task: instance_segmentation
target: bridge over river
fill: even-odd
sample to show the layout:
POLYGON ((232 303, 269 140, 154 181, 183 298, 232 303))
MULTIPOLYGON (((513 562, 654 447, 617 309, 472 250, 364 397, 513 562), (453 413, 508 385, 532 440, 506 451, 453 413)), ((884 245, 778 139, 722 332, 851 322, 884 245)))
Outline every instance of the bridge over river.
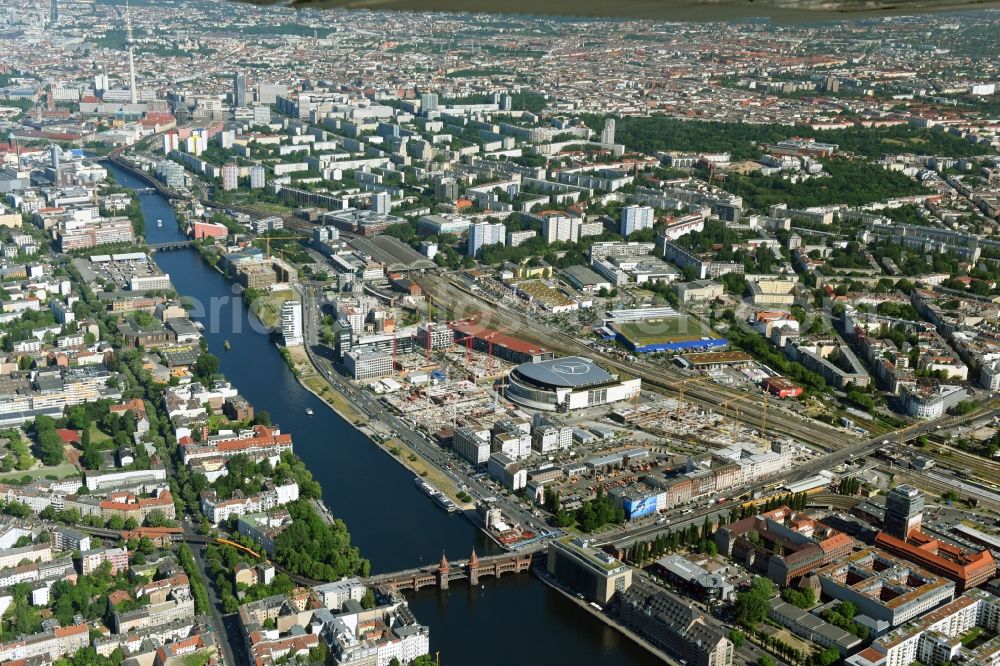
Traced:
MULTIPOLYGON (((450 561, 443 555, 439 563, 422 567, 375 575, 363 580, 369 587, 386 585, 398 591, 407 590, 418 590, 425 587, 436 586, 441 589, 448 589, 452 581, 468 580, 470 586, 476 586, 482 578, 498 578, 505 574, 515 574, 529 571, 534 564, 543 557, 541 548, 514 553, 506 553, 479 558, 473 549, 470 559, 450 561)), ((219 544, 234 547, 260 559, 265 556, 236 542, 223 538, 195 534, 180 528, 163 528, 158 530, 166 539, 177 542, 182 541, 195 544, 219 544)), ((95 536, 117 539, 135 535, 136 531, 118 530, 78 525, 79 529, 95 536)), ((312 587, 325 582, 293 574, 274 562, 270 563, 298 584, 312 587)), ((139 528, 138 532, 153 532, 148 528, 139 528)))

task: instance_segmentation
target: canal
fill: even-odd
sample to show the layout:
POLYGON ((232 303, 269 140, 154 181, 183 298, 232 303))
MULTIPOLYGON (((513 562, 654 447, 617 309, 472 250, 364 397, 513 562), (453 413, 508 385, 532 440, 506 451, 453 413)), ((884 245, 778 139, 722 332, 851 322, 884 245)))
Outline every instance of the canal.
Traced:
MULTIPOLYGON (((496 547, 464 517, 443 512, 413 484, 413 475, 299 384, 272 343, 223 276, 209 267, 193 249, 157 253, 154 260, 169 275, 178 293, 198 303, 192 315, 204 325, 209 350, 221 359, 221 371, 257 410, 265 410, 283 431, 292 435, 296 454, 302 458, 323 488, 325 502, 335 516, 347 524, 354 542, 371 562, 373 573, 403 569, 438 561, 443 551, 451 559, 465 559, 475 547, 479 554, 495 552, 496 547), (231 350, 224 350, 224 341, 230 340, 231 350)), ((655 658, 528 574, 496 580, 487 579, 478 589, 459 584, 446 592, 428 588, 407 596, 418 619, 431 627, 432 651, 439 651, 442 665, 505 666, 521 659, 558 665, 626 666, 659 663, 655 658)), ((160 194, 141 194, 140 201, 146 222, 147 243, 158 243, 183 239, 170 204, 160 194)), ((110 164, 108 170, 124 187, 142 187, 144 183, 110 164)))

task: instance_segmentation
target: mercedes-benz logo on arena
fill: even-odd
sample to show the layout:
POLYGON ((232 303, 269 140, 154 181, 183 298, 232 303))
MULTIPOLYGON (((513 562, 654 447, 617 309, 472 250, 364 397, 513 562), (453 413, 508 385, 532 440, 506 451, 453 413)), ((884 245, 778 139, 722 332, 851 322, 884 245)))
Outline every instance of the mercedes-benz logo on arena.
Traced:
POLYGON ((584 362, 566 362, 564 363, 556 364, 552 366, 552 371, 559 374, 568 375, 580 375, 587 374, 590 370, 590 365, 584 362))

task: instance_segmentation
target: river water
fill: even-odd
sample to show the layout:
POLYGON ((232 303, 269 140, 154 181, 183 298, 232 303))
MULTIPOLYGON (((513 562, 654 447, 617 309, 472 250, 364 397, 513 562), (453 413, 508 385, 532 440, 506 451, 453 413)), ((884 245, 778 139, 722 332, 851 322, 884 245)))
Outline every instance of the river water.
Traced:
MULTIPOLYGON (((154 258, 181 295, 194 299, 202 308, 192 313, 204 326, 209 350, 221 359, 221 371, 254 406, 269 413, 273 422, 292 435, 296 454, 302 458, 323 488, 324 501, 335 516, 347 524, 354 542, 371 562, 373 573, 400 570, 438 561, 444 552, 451 559, 465 559, 474 548, 481 554, 495 552, 496 546, 462 516, 446 513, 415 487, 412 474, 300 385, 270 340, 236 296, 227 280, 204 262, 195 250, 159 252, 154 258), (230 340, 231 350, 224 350, 224 341, 230 340)), ((622 666, 655 664, 659 661, 526 573, 498 580, 486 579, 478 589, 459 584, 448 590, 426 589, 407 595, 417 619, 431 627, 431 646, 445 665, 507 666, 518 662, 556 666, 622 666)), ((141 194, 139 199, 146 221, 147 243, 158 243, 183 239, 170 204, 160 194, 141 194)), ((143 187, 142 181, 108 164, 110 174, 127 187, 143 187)))

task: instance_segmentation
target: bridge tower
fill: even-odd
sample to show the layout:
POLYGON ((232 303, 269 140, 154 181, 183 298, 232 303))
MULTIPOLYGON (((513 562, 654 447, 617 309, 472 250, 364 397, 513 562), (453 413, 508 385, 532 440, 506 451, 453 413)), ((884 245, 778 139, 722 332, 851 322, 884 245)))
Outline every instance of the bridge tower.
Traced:
POLYGON ((450 566, 443 551, 438 570, 438 581, 440 589, 448 589, 449 585, 449 572, 450 566))
POLYGON ((474 586, 478 585, 479 563, 477 555, 474 549, 473 550, 467 566, 470 586, 474 586))

